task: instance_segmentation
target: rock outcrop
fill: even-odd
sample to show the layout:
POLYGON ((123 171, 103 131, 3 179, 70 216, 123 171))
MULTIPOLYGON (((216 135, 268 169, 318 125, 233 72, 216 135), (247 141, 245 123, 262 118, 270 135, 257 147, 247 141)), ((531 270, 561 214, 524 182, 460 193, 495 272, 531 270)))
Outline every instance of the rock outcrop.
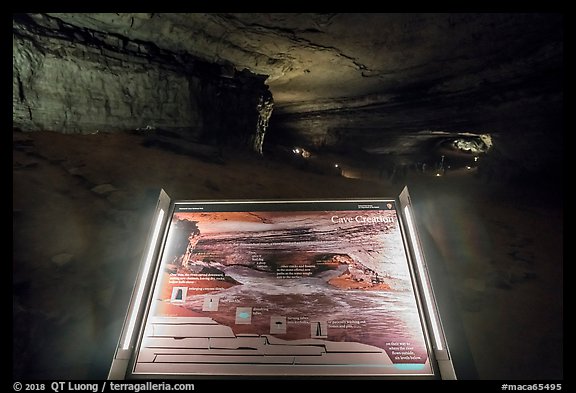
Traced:
POLYGON ((26 131, 51 130, 68 133, 93 133, 98 131, 149 130, 161 129, 175 132, 188 139, 201 142, 215 142, 221 145, 230 145, 260 152, 273 103, 270 92, 264 82, 266 78, 247 71, 238 71, 232 66, 207 62, 185 53, 161 49, 152 42, 131 39, 119 34, 78 27, 43 14, 20 14, 13 17, 13 121, 15 127, 26 131))

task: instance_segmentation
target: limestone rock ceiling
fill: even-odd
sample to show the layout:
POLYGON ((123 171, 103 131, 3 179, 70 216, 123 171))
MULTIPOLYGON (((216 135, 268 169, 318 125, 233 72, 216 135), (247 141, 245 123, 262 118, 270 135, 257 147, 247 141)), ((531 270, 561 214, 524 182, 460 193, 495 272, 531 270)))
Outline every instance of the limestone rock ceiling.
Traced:
POLYGON ((558 67, 562 49, 561 38, 562 30, 561 15, 536 14, 326 14, 246 13, 242 14, 112 13, 53 13, 49 14, 73 25, 114 33, 133 39, 152 42, 161 48, 177 52, 186 52, 216 63, 231 63, 239 70, 246 68, 256 73, 268 75, 268 83, 274 95, 277 110, 281 112, 298 112, 364 105, 392 101, 402 94, 448 94, 522 80, 539 72, 549 72, 550 60, 558 67))
POLYGON ((444 139, 452 140, 462 134, 491 134, 500 153, 526 167, 534 165, 535 159, 545 163, 562 160, 563 15, 551 13, 446 13, 442 14, 412 13, 405 14, 337 13, 225 13, 216 14, 152 13, 50 13, 51 17, 77 27, 108 33, 134 41, 152 43, 162 50, 190 55, 222 66, 223 73, 246 69, 266 77, 274 98, 274 109, 266 139, 270 143, 299 145, 314 149, 355 150, 383 154, 408 154, 442 144, 444 139))

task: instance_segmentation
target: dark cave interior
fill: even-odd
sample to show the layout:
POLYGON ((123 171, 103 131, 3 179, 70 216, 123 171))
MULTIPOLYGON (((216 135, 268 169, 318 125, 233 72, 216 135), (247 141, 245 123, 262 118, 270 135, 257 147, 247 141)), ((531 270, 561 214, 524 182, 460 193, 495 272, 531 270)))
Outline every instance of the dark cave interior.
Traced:
POLYGON ((407 184, 419 206, 419 226, 429 239, 431 259, 445 271, 444 283, 454 295, 454 312, 461 324, 473 371, 462 378, 497 379, 563 379, 563 207, 564 137, 563 133, 564 15, 557 13, 319 14, 46 13, 13 14, 13 379, 105 379, 124 316, 150 221, 150 204, 161 187, 176 199, 220 199, 340 198, 394 196, 407 184))

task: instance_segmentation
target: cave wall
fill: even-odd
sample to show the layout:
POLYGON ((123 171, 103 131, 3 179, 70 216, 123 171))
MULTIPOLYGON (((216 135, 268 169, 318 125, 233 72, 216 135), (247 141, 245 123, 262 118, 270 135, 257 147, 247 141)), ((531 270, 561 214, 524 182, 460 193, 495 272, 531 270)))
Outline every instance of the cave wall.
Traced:
POLYGON ((255 78, 251 73, 245 71, 232 78, 222 78, 214 81, 199 80, 201 95, 199 102, 200 112, 204 114, 203 118, 205 126, 209 131, 204 133, 203 141, 218 146, 225 146, 237 143, 248 147, 262 155, 263 142, 268 126, 268 122, 272 114, 273 102, 272 95, 269 90, 261 88, 263 81, 255 78), (242 132, 234 134, 236 130, 249 130, 249 132, 242 132), (235 135, 231 139, 231 133, 235 135))
POLYGON ((131 40, 118 34, 111 34, 74 26, 43 14, 20 14, 13 17, 13 126, 24 131, 47 130, 69 133, 91 133, 99 131, 109 132, 142 129, 160 129, 175 132, 191 140, 246 148, 260 152, 267 124, 273 105, 270 92, 265 84, 265 77, 245 71, 239 72, 231 66, 208 63, 186 54, 164 50, 149 42, 131 40))

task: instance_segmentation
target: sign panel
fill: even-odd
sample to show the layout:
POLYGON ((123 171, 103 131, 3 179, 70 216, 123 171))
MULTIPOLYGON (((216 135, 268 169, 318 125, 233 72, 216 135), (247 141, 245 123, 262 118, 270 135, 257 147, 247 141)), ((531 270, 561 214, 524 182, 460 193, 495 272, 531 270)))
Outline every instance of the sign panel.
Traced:
POLYGON ((391 198, 370 200, 223 202, 175 202, 173 206, 153 274, 147 307, 142 317, 140 335, 136 341, 129 373, 133 376, 175 375, 180 376, 407 376, 434 377, 437 373, 426 321, 427 315, 420 300, 417 270, 413 266, 397 202, 391 198))

